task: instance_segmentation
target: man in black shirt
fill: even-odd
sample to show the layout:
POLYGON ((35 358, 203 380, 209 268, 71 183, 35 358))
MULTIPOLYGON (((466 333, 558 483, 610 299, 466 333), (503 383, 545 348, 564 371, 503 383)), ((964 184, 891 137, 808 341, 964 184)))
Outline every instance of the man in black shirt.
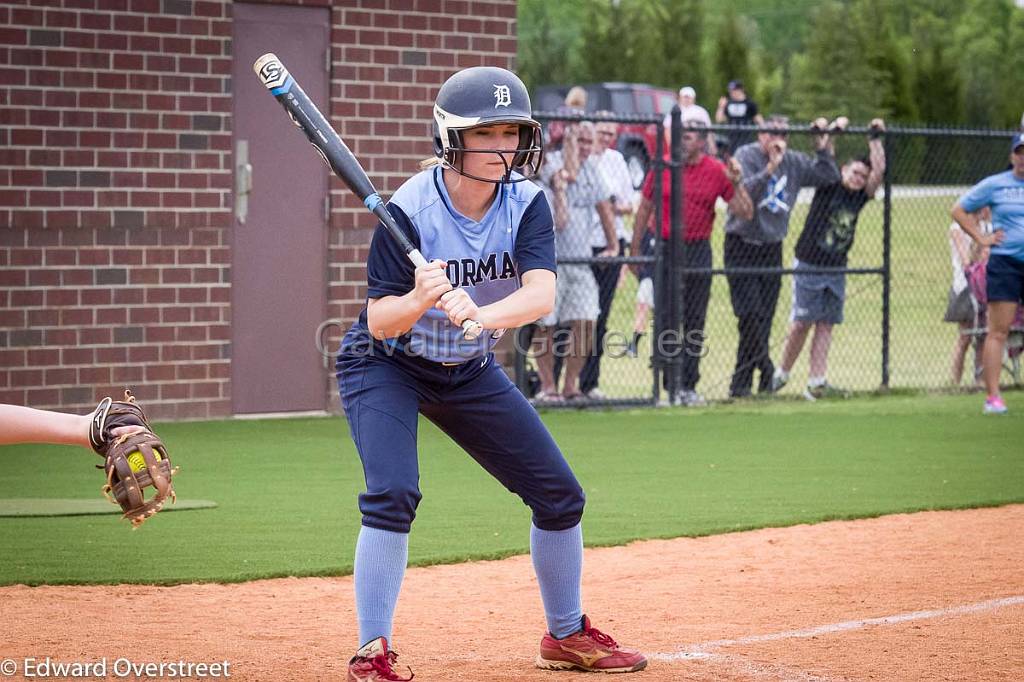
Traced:
MULTIPOLYGON (((726 123, 730 125, 763 125, 764 119, 760 113, 757 104, 746 95, 742 81, 734 80, 729 82, 727 87, 728 95, 720 98, 715 116, 716 123, 726 123)), ((730 155, 741 146, 754 140, 754 131, 738 131, 731 133, 728 137, 728 143, 722 153, 730 155)))
POLYGON ((796 257, 791 322, 782 357, 773 377, 773 392, 781 389, 789 379, 789 373, 799 356, 809 332, 813 326, 808 384, 804 397, 812 401, 820 398, 845 396, 845 392, 829 384, 826 379, 827 361, 833 325, 843 322, 847 258, 854 241, 856 225, 861 209, 875 194, 882 182, 885 170, 884 148, 880 134, 884 129, 883 119, 874 119, 871 124, 872 133, 869 137, 869 157, 865 159, 851 159, 842 166, 840 182, 817 188, 802 232, 795 248, 796 257), (835 268, 837 272, 815 273, 800 270, 818 270, 822 268, 835 268))

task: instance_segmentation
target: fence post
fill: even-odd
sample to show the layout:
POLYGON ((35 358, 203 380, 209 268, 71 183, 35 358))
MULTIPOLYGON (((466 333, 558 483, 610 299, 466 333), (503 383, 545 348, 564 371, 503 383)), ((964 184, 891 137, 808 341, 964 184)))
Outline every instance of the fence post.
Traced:
POLYGON ((891 180, 893 164, 891 153, 890 135, 883 131, 883 143, 886 161, 886 168, 883 179, 884 194, 883 215, 883 240, 882 325, 882 366, 881 389, 888 390, 890 381, 890 330, 891 322, 890 318, 891 308, 891 224, 892 202, 892 184, 891 180))
MULTIPOLYGON (((669 293, 669 309, 666 328, 672 330, 674 340, 681 332, 681 313, 682 299, 680 287, 682 280, 679 273, 682 264, 681 253, 683 218, 682 126, 680 108, 676 104, 671 111, 670 215, 668 274, 666 286, 669 293)), ((684 345, 673 340, 668 366, 669 372, 667 386, 669 403, 673 403, 679 388, 681 364, 681 353, 684 349, 684 345)))
MULTIPOLYGON (((663 128, 658 128, 655 137, 655 154, 650 165, 653 183, 652 201, 654 210, 654 251, 655 261, 651 270, 655 305, 653 318, 652 353, 652 404, 657 405, 660 390, 662 373, 666 371, 665 360, 660 343, 665 317, 662 311, 666 303, 664 294, 665 270, 665 256, 661 236, 663 217, 662 213, 663 199, 664 141, 663 128)), ((634 225, 634 229, 646 230, 646 226, 634 225)))

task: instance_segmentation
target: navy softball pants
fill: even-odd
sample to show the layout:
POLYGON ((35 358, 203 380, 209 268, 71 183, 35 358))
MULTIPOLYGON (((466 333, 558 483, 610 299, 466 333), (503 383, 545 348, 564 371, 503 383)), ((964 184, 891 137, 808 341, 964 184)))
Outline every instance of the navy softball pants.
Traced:
POLYGON ((417 415, 423 413, 494 477, 530 507, 534 525, 543 530, 563 530, 575 526, 581 520, 585 499, 581 486, 535 410, 490 356, 450 367, 398 352, 390 357, 370 353, 350 354, 340 353, 336 367, 341 399, 364 470, 366 489, 358 498, 363 525, 396 532, 409 532, 420 498, 417 450, 417 415))

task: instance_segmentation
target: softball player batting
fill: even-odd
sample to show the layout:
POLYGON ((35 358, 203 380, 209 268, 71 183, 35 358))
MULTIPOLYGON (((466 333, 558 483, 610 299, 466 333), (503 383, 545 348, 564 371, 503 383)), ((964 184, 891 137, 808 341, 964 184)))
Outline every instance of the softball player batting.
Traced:
POLYGON ((549 629, 540 642, 539 668, 613 672, 639 671, 647 659, 592 627, 581 606, 583 490, 538 415, 493 359, 494 331, 533 322, 551 310, 555 296, 554 220, 542 190, 524 178, 539 171, 542 155, 540 125, 533 118, 527 89, 516 75, 501 68, 475 67, 457 72, 442 85, 435 102, 433 135, 435 158, 396 192, 386 208, 429 263, 416 269, 380 224, 372 239, 367 263, 368 305, 343 340, 337 363, 338 388, 364 469, 366 491, 358 497, 363 522, 356 546, 354 574, 360 648, 349 664, 347 680, 403 680, 393 669, 397 655, 390 648, 393 615, 407 562, 409 532, 418 504, 417 413, 434 422, 507 489, 520 496, 532 511, 531 552, 549 629), (477 320, 486 331, 472 341, 464 338, 460 326, 465 319, 477 320))

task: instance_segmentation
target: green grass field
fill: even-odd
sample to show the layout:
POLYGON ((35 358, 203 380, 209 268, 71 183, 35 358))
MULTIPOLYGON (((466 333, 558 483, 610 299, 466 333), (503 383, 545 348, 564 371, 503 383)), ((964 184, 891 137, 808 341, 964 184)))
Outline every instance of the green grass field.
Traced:
MULTIPOLYGON (((916 510, 958 508, 1024 502, 1024 393, 1008 394, 1011 417, 982 417, 978 395, 900 396, 811 404, 793 400, 727 405, 692 412, 679 409, 548 413, 543 415, 589 495, 584 534, 588 545, 621 544, 635 539, 689 536, 916 510)), ((355 498, 362 488, 361 468, 342 417, 313 419, 179 423, 158 426, 182 470, 175 483, 182 498, 216 500, 218 509, 160 514, 136 532, 113 516, 0 519, 0 584, 235 581, 274 576, 340 575, 350 573, 354 542, 360 524, 355 498)), ((456 562, 526 553, 530 512, 438 431, 426 422, 421 425, 421 473, 424 498, 411 540, 410 559, 413 565, 456 562)), ((96 498, 103 474, 91 467, 99 459, 83 450, 65 447, 11 446, 0 448, 0 498, 96 498)))
MULTIPOLYGON (((892 208, 892 262, 890 387, 935 389, 948 388, 950 356, 957 331, 955 325, 943 321, 951 275, 948 229, 951 221, 949 212, 957 195, 951 192, 934 196, 894 196, 892 208)), ((850 275, 847 286, 846 321, 835 328, 830 361, 829 380, 838 385, 860 391, 875 390, 881 383, 882 279, 877 275, 850 275)), ((715 276, 706 324, 707 355, 702 361, 699 391, 711 399, 726 398, 737 344, 736 323, 730 304, 726 278, 715 276)), ((649 338, 641 345, 641 358, 607 357, 602 362, 601 390, 613 397, 650 397, 649 338)), ((883 254, 883 203, 873 200, 861 213, 849 267, 881 267, 883 254)), ((617 292, 608 327, 628 338, 633 328, 636 279, 628 275, 617 292)), ((773 360, 780 358, 790 312, 791 277, 784 277, 771 340, 773 360)), ((784 244, 784 266, 792 266, 793 251, 810 205, 798 204, 793 211, 789 234, 784 244)), ((806 384, 808 344, 794 369, 792 379, 784 394, 798 395, 806 384)), ((719 213, 711 240, 715 267, 722 267, 724 213, 719 213)))

